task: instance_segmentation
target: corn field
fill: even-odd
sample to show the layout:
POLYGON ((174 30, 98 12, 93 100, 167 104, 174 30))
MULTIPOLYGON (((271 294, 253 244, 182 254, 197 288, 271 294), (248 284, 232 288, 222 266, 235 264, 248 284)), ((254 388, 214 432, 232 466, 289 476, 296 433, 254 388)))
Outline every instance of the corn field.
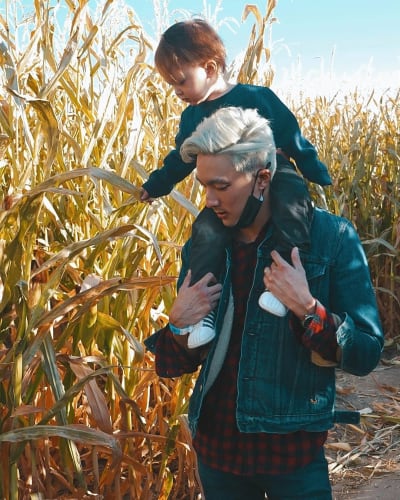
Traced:
MULTIPOLYGON (((161 380, 155 375, 152 354, 145 352, 142 340, 168 322, 167 312, 174 298, 180 248, 190 233, 190 227, 203 197, 194 177, 179 184, 171 195, 147 205, 138 201, 139 188, 152 170, 157 169, 173 144, 183 105, 155 71, 152 61, 154 45, 139 23, 133 10, 114 0, 104 1, 96 18, 89 16, 86 0, 58 0, 69 13, 68 30, 60 33, 51 1, 32 1, 31 14, 21 21, 14 0, 7 0, 0 16, 0 410, 0 497, 10 499, 40 498, 175 499, 197 498, 196 464, 184 418, 193 382, 191 375, 177 380, 161 380)), ((396 339, 400 317, 400 217, 399 213, 400 157, 400 96, 398 88, 366 96, 355 91, 344 98, 301 98, 294 102, 286 101, 298 118, 303 132, 317 148, 322 160, 328 165, 335 183, 325 190, 311 186, 315 202, 353 221, 365 245, 387 339, 396 339)), ((265 35, 272 25, 275 0, 268 0, 265 14, 248 5, 243 14, 255 19, 243 60, 230 65, 231 80, 270 86, 275 75, 269 65, 270 51, 264 44, 265 35)))

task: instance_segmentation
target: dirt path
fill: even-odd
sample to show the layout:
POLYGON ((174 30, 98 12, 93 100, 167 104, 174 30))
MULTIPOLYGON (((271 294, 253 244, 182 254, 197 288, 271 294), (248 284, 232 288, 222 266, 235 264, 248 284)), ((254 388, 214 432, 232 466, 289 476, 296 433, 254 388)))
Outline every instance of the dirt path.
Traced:
POLYGON ((377 368, 366 377, 357 377, 337 371, 337 406, 343 408, 361 410, 363 414, 360 426, 344 425, 337 425, 330 433, 326 448, 334 494, 334 500, 398 500, 400 496, 400 358, 396 346, 385 352, 377 368))

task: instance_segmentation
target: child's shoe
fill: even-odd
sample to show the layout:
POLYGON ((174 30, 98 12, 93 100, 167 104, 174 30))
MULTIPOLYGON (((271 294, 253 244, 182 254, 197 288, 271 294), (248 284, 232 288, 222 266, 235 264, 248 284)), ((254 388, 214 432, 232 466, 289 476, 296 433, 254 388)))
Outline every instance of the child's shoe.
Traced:
POLYGON ((214 338, 216 334, 215 329, 215 311, 213 311, 210 313, 200 321, 194 325, 193 330, 189 333, 188 340, 188 348, 194 348, 199 347, 210 342, 214 338))
POLYGON ((265 290, 261 295, 258 302, 260 307, 270 313, 281 317, 285 316, 288 312, 288 308, 268 290, 265 290))

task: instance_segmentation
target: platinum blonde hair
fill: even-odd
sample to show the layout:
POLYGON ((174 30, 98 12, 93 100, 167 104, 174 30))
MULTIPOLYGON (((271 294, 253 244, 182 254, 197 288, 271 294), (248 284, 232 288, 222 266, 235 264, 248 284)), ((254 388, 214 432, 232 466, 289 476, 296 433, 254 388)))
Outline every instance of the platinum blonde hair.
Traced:
POLYGON ((260 116, 256 109, 244 109, 237 107, 227 107, 219 109, 200 123, 190 137, 185 140, 180 149, 180 153, 184 162, 188 163, 194 160, 199 154, 214 155, 230 155, 235 171, 246 173, 253 173, 264 167, 269 169, 272 177, 276 169, 276 149, 272 131, 268 120, 260 116))

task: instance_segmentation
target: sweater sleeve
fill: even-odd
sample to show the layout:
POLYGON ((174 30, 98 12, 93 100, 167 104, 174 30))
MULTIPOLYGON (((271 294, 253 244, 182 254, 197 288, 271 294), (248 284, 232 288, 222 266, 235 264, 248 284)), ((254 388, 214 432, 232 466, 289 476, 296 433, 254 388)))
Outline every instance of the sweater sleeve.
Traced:
POLYGON ((296 117, 271 89, 265 87, 264 92, 260 92, 259 110, 263 115, 270 120, 274 135, 275 142, 277 148, 281 148, 289 157, 293 158, 302 174, 310 181, 322 185, 328 185, 332 183, 327 167, 318 158, 317 152, 315 148, 302 134, 296 117))
POLYGON ((178 132, 175 138, 175 148, 164 158, 162 166, 157 170, 153 171, 150 175, 148 180, 143 184, 143 188, 149 193, 150 197, 155 198, 169 194, 176 184, 188 176, 194 170, 196 162, 186 163, 182 160, 179 150, 185 139, 191 135, 195 124, 192 122, 190 110, 187 108, 182 114, 178 132))

